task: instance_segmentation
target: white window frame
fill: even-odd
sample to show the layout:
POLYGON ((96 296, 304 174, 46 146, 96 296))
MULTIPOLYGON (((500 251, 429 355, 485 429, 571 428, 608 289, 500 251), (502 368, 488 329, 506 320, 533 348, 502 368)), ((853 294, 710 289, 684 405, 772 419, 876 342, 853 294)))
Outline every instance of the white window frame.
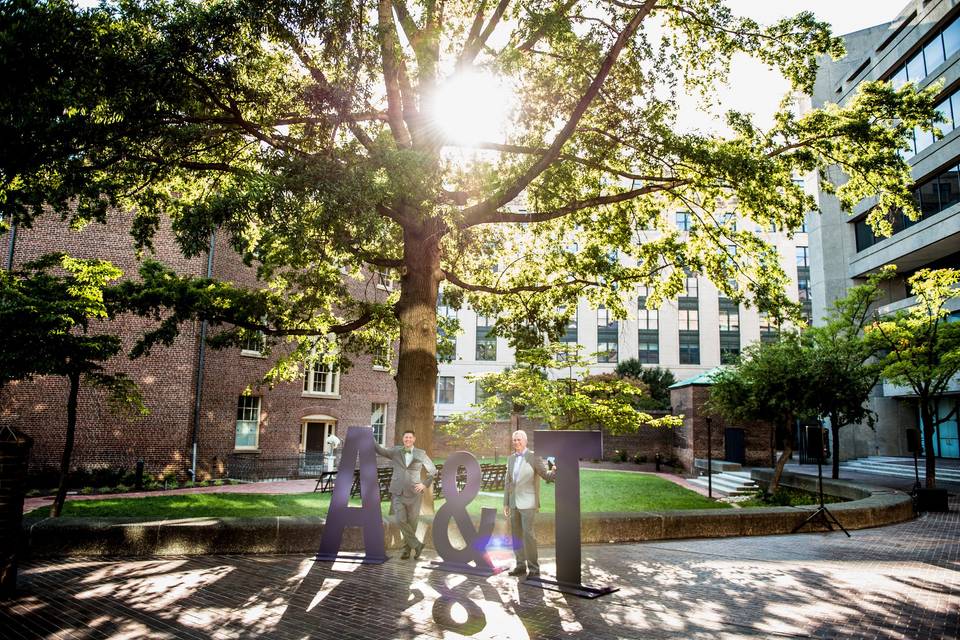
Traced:
POLYGON ((307 397, 317 397, 340 398, 339 388, 340 376, 340 371, 337 365, 329 365, 318 359, 313 364, 309 364, 305 367, 304 386, 302 396, 307 397), (327 376, 325 385, 323 390, 319 391, 314 390, 316 376, 320 371, 320 367, 325 367, 327 376))
POLYGON ((235 431, 234 450, 239 451, 255 451, 259 450, 259 440, 261 408, 261 400, 260 396, 254 396, 240 395, 238 401, 237 412, 238 414, 235 426, 235 431), (255 426, 254 431, 254 445, 242 445, 238 444, 241 426, 248 427, 252 424, 255 426), (252 419, 244 416, 249 416, 255 415, 257 419, 252 419), (255 411, 255 414, 246 412, 255 411))
POLYGON ((455 403, 456 380, 456 376, 437 376, 437 385, 435 397, 436 404, 451 405, 455 403), (450 387, 451 397, 449 402, 441 400, 441 381, 448 380, 452 381, 450 387))
MULTIPOLYGON (((253 339, 249 337, 241 348, 240 355, 245 357, 266 358, 261 349, 249 349, 247 347, 253 339)), ((257 334, 262 345, 265 340, 265 335, 262 331, 258 331, 257 334)))
POLYGON ((392 365, 394 352, 393 349, 393 341, 384 343, 382 346, 381 352, 373 354, 373 360, 372 369, 380 371, 389 371, 392 365))
POLYGON ((396 282, 392 275, 391 271, 385 269, 374 271, 374 279, 376 288, 386 291, 392 292, 396 286, 396 282))
POLYGON ((370 422, 375 439, 382 447, 385 443, 386 430, 388 413, 388 403, 371 403, 371 415, 370 422), (381 420, 378 422, 374 420, 378 407, 382 407, 381 420), (377 429, 378 425, 380 429, 379 437, 378 438, 377 429))

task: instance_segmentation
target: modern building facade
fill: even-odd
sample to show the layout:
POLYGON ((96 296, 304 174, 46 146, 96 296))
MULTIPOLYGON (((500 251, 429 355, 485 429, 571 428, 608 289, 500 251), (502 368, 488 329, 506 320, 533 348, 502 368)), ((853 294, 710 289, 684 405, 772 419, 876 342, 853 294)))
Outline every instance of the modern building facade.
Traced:
MULTIPOLYGON (((834 300, 844 296, 847 290, 886 264, 897 264, 899 277, 886 289, 881 314, 910 306, 913 302, 905 280, 920 268, 960 267, 960 132, 954 128, 960 126, 960 3, 955 0, 911 0, 894 20, 844 36, 848 54, 841 61, 824 60, 812 96, 812 107, 821 107, 829 103, 843 104, 854 96, 860 83, 884 79, 897 88, 910 81, 921 88, 938 85, 937 108, 948 122, 939 125, 940 136, 916 129, 904 158, 911 164, 915 195, 922 217, 914 222, 901 215, 894 215, 894 233, 888 239, 874 235, 864 219, 877 203, 870 199, 860 203, 850 215, 841 211, 835 197, 819 192, 820 215, 810 221, 810 244, 813 254, 811 277, 814 319, 821 318, 834 300)), ((917 411, 906 390, 885 385, 877 388, 872 402, 880 420, 875 430, 859 426, 846 429, 840 447, 843 457, 907 454, 906 428, 918 426, 917 411)), ((956 419, 942 426, 935 441, 936 455, 959 458, 956 419)), ((944 415, 959 401, 960 380, 940 407, 944 415)))
MULTIPOLYGON (((107 364, 107 371, 124 371, 138 383, 150 413, 143 417, 126 416, 110 410, 103 393, 87 388, 81 390, 74 462, 76 467, 132 467, 142 458, 148 471, 188 476, 195 468, 198 479, 228 476, 288 477, 320 464, 330 433, 343 438, 349 425, 371 425, 381 443, 393 443, 397 392, 389 366, 368 356, 353 357, 353 365, 346 373, 319 363, 306 371, 301 379, 268 388, 257 384, 271 364, 255 340, 241 348, 212 350, 201 341, 202 324, 186 325, 171 346, 157 346, 149 356, 132 361, 122 354, 107 364)), ((4 260, 15 268, 50 251, 64 251, 75 257, 110 260, 133 278, 139 266, 129 234, 130 217, 114 212, 106 225, 93 224, 78 232, 49 217, 40 219, 33 229, 19 229, 14 242, 3 235, 4 260)), ((49 376, 7 386, 0 397, 0 423, 9 424, 34 438, 30 470, 58 467, 65 437, 67 385, 63 378, 49 376)), ((208 276, 246 286, 258 286, 254 271, 244 265, 224 236, 216 236, 209 254, 185 260, 169 228, 162 228, 154 241, 156 258, 183 275, 208 276)), ((150 321, 125 316, 104 327, 122 338, 126 354, 150 321)), ((351 282, 355 295, 385 296, 387 292, 375 273, 366 281, 351 282)))
MULTIPOLYGON (((589 369, 592 374, 612 372, 620 361, 635 358, 645 364, 670 369, 678 380, 694 377, 724 363, 732 362, 746 345, 762 339, 772 339, 778 334, 775 324, 755 308, 737 304, 720 293, 714 284, 702 276, 688 274, 682 296, 665 302, 659 309, 646 309, 646 290, 636 289, 624 294, 628 317, 621 319, 614 318, 608 309, 593 307, 582 299, 562 341, 580 344, 580 354, 596 361, 589 369)), ((457 312, 461 330, 456 340, 456 356, 453 361, 440 364, 435 411, 439 421, 453 413, 467 410, 483 396, 472 376, 504 370, 515 362, 513 352, 505 339, 489 335, 493 320, 465 308, 457 312)), ((779 251, 783 268, 792 280, 787 294, 803 303, 808 316, 812 311, 810 289, 810 252, 805 229, 792 235, 758 227, 754 222, 736 216, 735 204, 730 204, 729 212, 736 224, 764 235, 779 251)), ((663 213, 681 231, 689 230, 693 216, 684 210, 663 213)))

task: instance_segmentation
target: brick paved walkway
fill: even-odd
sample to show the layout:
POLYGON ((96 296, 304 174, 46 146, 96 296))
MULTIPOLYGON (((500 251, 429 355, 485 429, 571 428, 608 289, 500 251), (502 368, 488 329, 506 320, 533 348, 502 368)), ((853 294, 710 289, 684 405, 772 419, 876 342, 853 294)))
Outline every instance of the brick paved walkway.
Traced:
MULTIPOLYGON (((621 586, 616 594, 589 601, 523 586, 505 575, 485 579, 433 572, 421 564, 395 559, 378 566, 316 564, 304 556, 219 556, 109 560, 85 558, 37 562, 22 568, 22 594, 14 601, 0 604, 0 637, 181 638, 268 636, 272 638, 547 638, 765 638, 772 637, 956 639, 960 634, 960 505, 954 497, 950 514, 931 514, 897 526, 854 532, 851 540, 839 533, 589 546, 584 548, 586 582, 621 586)), ((544 550, 544 573, 554 570, 550 550, 544 550)))

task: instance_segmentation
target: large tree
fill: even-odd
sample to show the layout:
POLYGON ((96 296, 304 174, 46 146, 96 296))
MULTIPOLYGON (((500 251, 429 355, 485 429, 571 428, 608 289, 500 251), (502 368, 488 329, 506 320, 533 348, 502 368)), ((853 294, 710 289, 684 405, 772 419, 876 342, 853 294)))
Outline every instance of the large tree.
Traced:
POLYGON ((0 375, 0 391, 4 383, 48 375, 65 377, 68 382, 64 447, 61 458, 59 485, 51 510, 51 517, 58 517, 64 506, 75 438, 79 396, 82 383, 106 391, 113 407, 143 414, 147 412, 136 384, 125 373, 108 373, 103 365, 121 351, 121 339, 115 335, 95 332, 95 324, 112 316, 104 297, 105 289, 122 275, 121 269, 105 261, 76 259, 64 254, 47 254, 17 271, 0 271, 0 375))
MULTIPOLYGON (((871 220, 883 228, 883 213, 896 206, 915 216, 907 166, 896 152, 914 126, 931 126, 931 94, 866 82, 848 105, 797 115, 785 107, 766 131, 744 114, 728 114, 729 137, 684 132, 678 124, 676 95, 687 90, 710 102, 713 88, 727 77, 732 57, 744 53, 780 70, 799 93, 811 91, 819 55, 842 55, 842 42, 808 12, 765 26, 734 14, 719 0, 475 1, 399 0, 226 0, 182 3, 169 0, 122 0, 83 10, 67 0, 13 0, 0 6, 0 52, 7 84, 0 98, 0 129, 5 152, 0 163, 0 206, 14 223, 27 226, 48 206, 76 224, 103 219, 111 206, 135 211, 134 234, 143 246, 167 216, 186 254, 203 253, 213 230, 226 234, 270 290, 244 297, 229 288, 153 270, 152 293, 141 298, 143 312, 158 304, 173 305, 178 320, 200 315, 249 331, 262 329, 270 341, 293 338, 276 371, 291 376, 315 354, 372 349, 387 336, 399 336, 397 421, 429 449, 433 430, 438 295, 455 307, 467 301, 481 314, 497 317, 495 330, 526 346, 561 332, 580 295, 625 317, 625 297, 635 285, 648 285, 651 305, 680 292, 685 270, 706 274, 730 297, 773 309, 784 305, 785 276, 775 248, 749 228, 736 228, 721 215, 732 207, 764 228, 797 229, 816 204, 791 178, 817 169, 847 209, 869 195, 880 199, 871 220), (399 291, 383 301, 349 282, 386 269, 399 277, 399 291), (690 212, 695 224, 684 234, 667 223, 661 212, 676 208, 690 212), (833 186, 824 168, 836 164, 846 175, 833 186), (503 120, 488 126, 487 116, 497 111, 503 120)), ((166 340, 177 330, 173 321, 158 336, 166 340)))
POLYGON ((955 384, 960 373, 960 322, 950 321, 950 302, 960 297, 960 271, 953 269, 920 269, 906 280, 917 304, 883 318, 879 317, 865 329, 868 338, 883 354, 881 361, 883 379, 895 385, 905 387, 915 396, 920 415, 926 466, 926 488, 936 488, 936 459, 933 439, 938 427, 956 414, 956 406, 945 414, 940 411, 938 405, 951 384, 955 384))

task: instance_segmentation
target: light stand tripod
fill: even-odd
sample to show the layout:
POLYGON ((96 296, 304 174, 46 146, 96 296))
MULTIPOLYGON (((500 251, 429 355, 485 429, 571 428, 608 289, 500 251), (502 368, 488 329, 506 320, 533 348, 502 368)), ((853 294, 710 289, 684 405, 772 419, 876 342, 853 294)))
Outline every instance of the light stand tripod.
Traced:
POLYGON ((792 533, 795 533, 807 524, 812 522, 818 520, 830 531, 834 530, 833 526, 834 524, 849 537, 851 537, 849 533, 830 511, 826 507, 824 503, 822 477, 822 463, 824 455, 823 438, 822 430, 820 434, 821 445, 817 453, 818 471, 818 483, 819 507, 813 512, 802 522, 793 529, 792 533))

